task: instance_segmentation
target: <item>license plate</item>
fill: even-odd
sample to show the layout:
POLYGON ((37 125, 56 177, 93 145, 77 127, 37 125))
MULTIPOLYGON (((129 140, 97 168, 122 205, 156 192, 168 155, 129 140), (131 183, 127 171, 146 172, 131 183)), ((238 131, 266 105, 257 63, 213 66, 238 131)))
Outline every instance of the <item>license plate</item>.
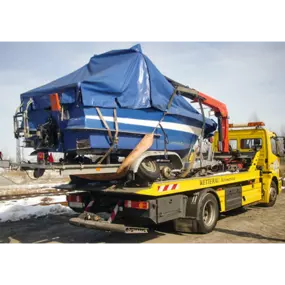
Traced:
POLYGON ((85 206, 85 204, 81 202, 69 202, 69 207, 74 208, 84 208, 85 206))

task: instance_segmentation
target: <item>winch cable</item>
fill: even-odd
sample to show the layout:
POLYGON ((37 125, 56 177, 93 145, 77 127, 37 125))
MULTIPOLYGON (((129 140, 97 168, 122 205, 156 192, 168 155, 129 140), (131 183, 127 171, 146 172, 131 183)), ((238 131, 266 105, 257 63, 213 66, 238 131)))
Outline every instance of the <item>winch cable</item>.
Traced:
POLYGON ((172 104, 174 98, 177 92, 177 89, 175 88, 169 100, 166 110, 164 111, 163 115, 158 123, 154 129, 152 133, 153 135, 154 133, 159 126, 161 126, 161 124, 165 117, 167 115, 170 108, 172 104))
POLYGON ((204 137, 205 124, 206 120, 204 111, 200 97, 199 100, 198 100, 201 111, 203 117, 203 121, 202 128, 199 140, 199 144, 200 160, 200 166, 202 169, 203 157, 202 148, 202 144, 204 137))
POLYGON ((169 141, 168 136, 165 131, 162 125, 160 124, 162 123, 159 124, 162 131, 164 135, 164 152, 166 157, 167 155, 167 144, 169 144, 169 141))
POLYGON ((195 162, 198 149, 200 150, 200 167, 202 167, 202 162, 203 158, 202 153, 202 141, 204 136, 205 122, 206 121, 204 111, 201 100, 199 97, 199 101, 198 101, 200 106, 203 118, 202 130, 201 131, 198 147, 195 150, 194 149, 194 145, 191 149, 190 147, 187 157, 187 161, 188 165, 186 169, 184 171, 179 177, 181 178, 185 178, 190 172, 193 167, 195 162), (191 154, 193 154, 192 157, 193 158, 191 158, 191 154), (191 161, 189 163, 190 157, 191 159, 191 161), (193 153, 193 149, 195 151, 193 153))
POLYGON ((38 180, 38 178, 34 178, 30 176, 27 170, 25 172, 28 177, 32 180, 38 180))
POLYGON ((172 104, 174 98, 177 92, 177 89, 175 88, 170 98, 165 111, 164 111, 163 115, 156 126, 152 132, 152 134, 153 136, 158 127, 161 129, 164 135, 164 151, 166 157, 167 155, 167 145, 169 142, 168 137, 166 133, 163 128, 162 123, 170 108, 172 104))

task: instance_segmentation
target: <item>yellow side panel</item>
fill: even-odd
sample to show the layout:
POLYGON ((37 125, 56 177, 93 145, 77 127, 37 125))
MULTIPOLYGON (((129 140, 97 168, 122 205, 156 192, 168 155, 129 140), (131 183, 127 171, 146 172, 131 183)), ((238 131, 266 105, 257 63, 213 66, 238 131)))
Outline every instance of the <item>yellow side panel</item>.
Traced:
POLYGON ((269 203, 270 197, 270 185, 273 177, 272 173, 268 173, 268 174, 263 173, 263 184, 264 196, 262 200, 263 203, 269 203))
POLYGON ((242 188, 242 204, 243 206, 249 204, 260 201, 262 198, 262 184, 260 183, 253 183, 255 184, 244 186, 242 188))
POLYGON ((251 171, 247 172, 242 172, 233 174, 219 175, 215 175, 204 177, 190 178, 165 181, 161 182, 157 182, 153 183, 151 187, 141 189, 135 193, 141 195, 156 196, 164 196, 166 195, 182 193, 190 191, 194 191, 206 188, 210 188, 221 187, 230 184, 238 183, 250 180, 254 180, 259 179, 260 175, 260 171, 251 171))
POLYGON ((216 192, 219 198, 220 204, 221 209, 220 212, 224 212, 225 210, 225 190, 217 190, 216 192))

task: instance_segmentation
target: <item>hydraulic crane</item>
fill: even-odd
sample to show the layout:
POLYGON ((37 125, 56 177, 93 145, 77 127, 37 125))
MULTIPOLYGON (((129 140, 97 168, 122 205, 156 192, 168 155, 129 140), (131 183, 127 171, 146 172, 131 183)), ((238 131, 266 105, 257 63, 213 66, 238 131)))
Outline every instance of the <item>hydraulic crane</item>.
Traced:
POLYGON ((198 103, 199 99, 202 99, 202 104, 209 107, 215 112, 215 116, 218 118, 219 140, 219 151, 224 153, 228 153, 229 151, 229 140, 228 136, 229 128, 228 116, 228 112, 227 108, 225 104, 209 96, 198 91, 197 90, 198 96, 198 98, 194 98, 193 101, 198 103))
POLYGON ((181 95, 192 100, 191 104, 197 102, 209 107, 214 111, 216 116, 218 120, 219 142, 219 151, 223 153, 229 153, 229 140, 228 136, 229 130, 228 112, 227 108, 225 104, 207 95, 189 87, 175 81, 165 76, 168 81, 174 86, 177 92, 181 95))

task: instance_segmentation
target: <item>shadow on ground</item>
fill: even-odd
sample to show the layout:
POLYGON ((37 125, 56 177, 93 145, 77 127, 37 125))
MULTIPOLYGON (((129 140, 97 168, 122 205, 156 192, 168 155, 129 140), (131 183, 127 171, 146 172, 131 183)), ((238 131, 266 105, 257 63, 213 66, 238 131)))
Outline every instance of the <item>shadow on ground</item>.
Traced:
POLYGON ((148 234, 134 235, 130 235, 115 233, 109 233, 73 226, 68 223, 70 216, 49 216, 41 218, 12 222, 2 223, 0 233, 0 243, 98 243, 102 242, 111 243, 141 243, 155 238, 164 234, 162 233, 151 232, 148 234))
POLYGON ((215 232, 219 232, 231 235, 233 235, 241 237, 252 238, 260 240, 264 240, 278 242, 285 242, 285 239, 280 239, 276 238, 268 237, 258 234, 241 231, 225 229, 217 228, 216 227, 215 232))
MULTIPOLYGON (((175 232, 174 233, 173 222, 165 223, 151 229, 148 234, 133 234, 113 233, 109 233, 70 225, 69 222, 70 216, 51 216, 53 215, 40 218, 36 218, 14 222, 1 223, 0 239, 0 243, 142 243, 169 234, 175 234, 176 236, 185 235, 175 232)), ((232 211, 220 218, 221 220, 231 216, 239 214, 247 210, 244 209, 236 211, 232 211)))

